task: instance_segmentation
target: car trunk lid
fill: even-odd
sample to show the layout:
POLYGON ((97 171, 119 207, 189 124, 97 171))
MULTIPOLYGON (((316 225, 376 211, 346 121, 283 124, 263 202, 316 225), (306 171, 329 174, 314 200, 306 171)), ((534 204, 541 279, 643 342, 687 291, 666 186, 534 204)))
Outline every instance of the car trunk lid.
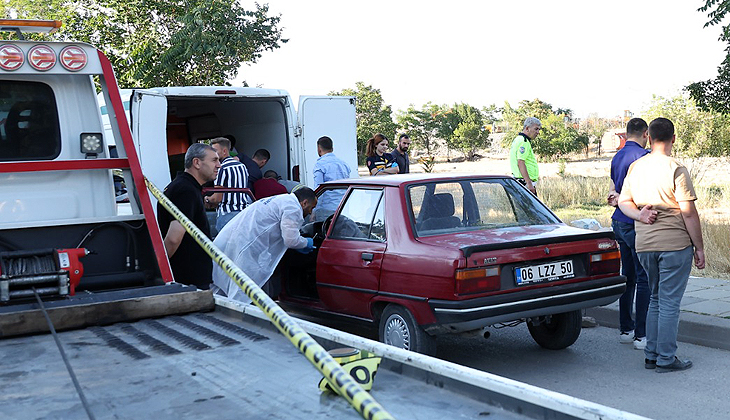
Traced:
POLYGON ((508 263, 518 261, 524 261, 548 258, 579 253, 604 251, 615 247, 614 235, 612 231, 589 231, 572 227, 562 224, 538 225, 512 227, 456 233, 418 238, 420 242, 444 248, 456 248, 461 250, 466 260, 466 268, 508 263))

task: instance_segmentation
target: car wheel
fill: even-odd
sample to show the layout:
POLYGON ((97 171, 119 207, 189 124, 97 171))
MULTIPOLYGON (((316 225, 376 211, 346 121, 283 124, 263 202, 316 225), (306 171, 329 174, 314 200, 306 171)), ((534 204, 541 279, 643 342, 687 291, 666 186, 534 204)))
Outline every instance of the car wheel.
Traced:
POLYGON ((582 314, 580 310, 563 313, 553 315, 539 324, 534 326, 529 320, 527 323, 529 331, 534 340, 542 347, 547 349, 556 350, 567 348, 575 342, 579 336, 581 329, 582 314))
POLYGON ((379 330, 379 337, 381 342, 400 348, 424 354, 432 355, 435 354, 435 338, 427 334, 417 323, 410 311, 399 305, 389 304, 385 309, 380 319, 379 330))

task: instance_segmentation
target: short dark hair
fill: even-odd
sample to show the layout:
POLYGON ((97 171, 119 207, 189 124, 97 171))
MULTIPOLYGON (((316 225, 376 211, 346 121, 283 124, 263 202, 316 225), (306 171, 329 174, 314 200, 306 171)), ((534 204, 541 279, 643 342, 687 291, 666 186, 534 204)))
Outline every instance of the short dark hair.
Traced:
POLYGON ((409 139, 410 141, 410 137, 407 134, 403 133, 404 134, 400 134, 399 138, 399 142, 404 138, 409 139))
POLYGON ((230 152, 231 148, 231 141, 228 139, 224 137, 217 137, 211 140, 210 141, 210 145, 219 144, 224 148, 229 150, 230 152))
POLYGON ((633 118, 627 123, 626 130, 627 138, 631 138, 640 137, 647 131, 648 127, 646 121, 641 118, 633 118))
POLYGON ((657 141, 662 142, 671 141, 675 133, 673 123, 667 118, 660 117, 651 121, 648 128, 650 137, 651 137, 652 141, 657 141))
POLYGON ((263 178, 282 179, 281 178, 276 171, 272 170, 267 170, 265 173, 264 171, 263 178))
POLYGON ((305 200, 307 200, 311 201, 316 200, 316 196, 314 192, 311 188, 307 187, 302 187, 293 191, 293 193, 297 198, 300 203, 305 200))
POLYGON ((270 154, 268 150, 264 149, 259 149, 254 153, 253 158, 255 158, 261 160, 270 160, 270 154))
POLYGON ((317 145, 323 150, 328 151, 332 151, 333 149, 333 143, 332 139, 327 136, 321 136, 317 141, 317 145))

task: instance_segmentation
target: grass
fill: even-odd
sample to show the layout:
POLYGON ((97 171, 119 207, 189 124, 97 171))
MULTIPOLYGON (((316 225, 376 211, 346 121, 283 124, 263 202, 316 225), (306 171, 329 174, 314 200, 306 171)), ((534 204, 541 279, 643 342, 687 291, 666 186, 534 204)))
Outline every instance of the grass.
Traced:
MULTIPOLYGON (((541 179, 537 186, 539 198, 553 210, 561 220, 569 224, 571 221, 584 218, 595 219, 604 227, 610 227, 613 208, 604 203, 608 191, 609 177, 566 176, 545 178, 541 179)), ((701 220, 706 259, 706 270, 699 270, 693 268, 692 275, 707 277, 730 279, 730 185, 716 185, 702 182, 695 187, 698 198, 696 204, 701 220)))

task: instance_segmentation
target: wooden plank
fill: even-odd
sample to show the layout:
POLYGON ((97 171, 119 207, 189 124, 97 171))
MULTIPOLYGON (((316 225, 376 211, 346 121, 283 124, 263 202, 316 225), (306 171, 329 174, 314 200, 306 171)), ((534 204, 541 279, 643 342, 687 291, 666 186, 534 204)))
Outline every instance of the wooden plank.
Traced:
MULTIPOLYGON (((82 328, 94 325, 104 325, 120 322, 125 322, 170 315, 202 311, 212 311, 216 305, 211 291, 190 291, 178 293, 140 297, 106 302, 90 303, 48 309, 49 316, 58 331, 82 328)), ((40 309, 35 309, 16 312, 0 314, 0 338, 14 336, 50 332, 48 325, 40 309)))

